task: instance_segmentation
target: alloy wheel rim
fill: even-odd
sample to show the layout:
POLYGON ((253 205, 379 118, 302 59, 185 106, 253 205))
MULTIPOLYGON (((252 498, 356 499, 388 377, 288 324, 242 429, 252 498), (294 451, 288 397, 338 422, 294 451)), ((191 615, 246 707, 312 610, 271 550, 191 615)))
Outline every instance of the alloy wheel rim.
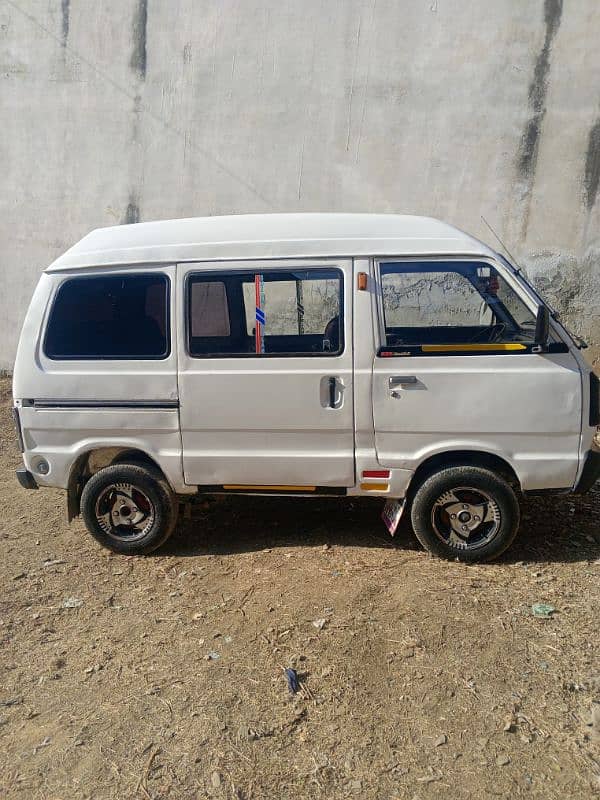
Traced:
POLYGON ((134 541, 144 537, 153 526, 155 519, 155 511, 154 506, 147 494, 138 487, 129 483, 114 483, 105 488, 98 497, 95 507, 96 520, 103 531, 109 536, 120 541, 134 541))
POLYGON ((460 486, 441 494, 433 504, 431 516, 432 527, 437 537, 446 545, 457 550, 469 550, 481 548, 490 542, 497 534, 502 521, 500 509, 493 496, 484 490, 465 486, 460 486))

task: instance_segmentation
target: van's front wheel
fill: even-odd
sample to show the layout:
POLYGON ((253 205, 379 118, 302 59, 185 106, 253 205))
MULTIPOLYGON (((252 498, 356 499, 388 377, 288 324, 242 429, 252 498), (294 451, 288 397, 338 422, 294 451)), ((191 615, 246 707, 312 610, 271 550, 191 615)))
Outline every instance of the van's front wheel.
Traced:
POLYGON ((487 469, 468 466, 457 466, 443 469, 429 477, 417 490, 412 502, 411 519, 415 535, 424 547, 440 557, 468 562, 489 561, 497 557, 509 547, 517 533, 520 515, 518 501, 512 488, 506 481, 487 469))
POLYGON ((91 477, 84 487, 81 498, 81 512, 88 531, 105 547, 115 552, 130 555, 150 553, 165 542, 173 530, 177 514, 176 500, 168 485, 159 473, 138 465, 128 464, 117 464, 100 470, 91 477))

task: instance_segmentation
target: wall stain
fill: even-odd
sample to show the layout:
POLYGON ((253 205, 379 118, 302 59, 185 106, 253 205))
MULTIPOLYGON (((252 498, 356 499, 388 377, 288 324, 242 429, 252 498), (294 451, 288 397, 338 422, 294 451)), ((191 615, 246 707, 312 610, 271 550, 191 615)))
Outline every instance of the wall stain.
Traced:
POLYGON ((518 159, 518 168, 523 178, 530 180, 535 172, 541 133, 542 123, 546 113, 546 101, 548 77, 550 66, 550 55, 552 44, 560 25, 563 5, 563 0, 545 0, 544 7, 544 19, 546 28, 544 42, 535 64, 533 77, 529 86, 528 105, 532 112, 522 137, 518 159))
POLYGON ((600 184, 600 117, 590 130, 587 147, 584 180, 586 206, 589 212, 595 204, 600 184))
POLYGON ((61 15, 62 13, 61 22, 61 46, 65 48, 68 42, 70 22, 70 0, 61 0, 61 15))
POLYGON ((130 67, 138 76, 141 80, 145 80, 146 76, 147 60, 147 0, 138 0, 137 8, 133 20, 132 34, 133 40, 133 48, 130 63, 130 67))
POLYGON ((141 217, 140 210, 135 197, 134 196, 130 196, 129 202, 123 219, 122 224, 134 224, 140 222, 141 217))

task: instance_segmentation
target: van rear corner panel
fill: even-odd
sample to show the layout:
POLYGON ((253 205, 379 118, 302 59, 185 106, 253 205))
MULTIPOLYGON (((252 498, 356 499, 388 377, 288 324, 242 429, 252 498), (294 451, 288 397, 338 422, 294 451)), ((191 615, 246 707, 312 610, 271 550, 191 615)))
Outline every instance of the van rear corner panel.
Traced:
POLYGON ((24 319, 19 339, 13 372, 13 396, 15 400, 19 400, 35 396, 43 388, 42 373, 38 352, 39 346, 39 338, 43 327, 44 317, 52 291, 52 287, 57 281, 57 277, 42 273, 33 294, 24 319))
POLYGON ((20 400, 94 404, 122 402, 160 405, 178 400, 176 343, 174 332, 174 266, 149 270, 120 270, 103 268, 86 275, 55 273, 42 275, 27 312, 20 339, 14 371, 14 398, 20 400))
POLYGON ((42 275, 31 302, 22 330, 15 367, 13 391, 20 417, 25 449, 24 461, 42 485, 66 487, 71 468, 78 456, 96 449, 116 447, 139 450, 154 458, 176 490, 182 483, 176 348, 173 330, 173 267, 150 271, 99 270, 87 276, 58 273, 42 275), (66 286, 71 295, 61 312, 58 301, 66 286), (41 475, 35 466, 43 460, 50 466, 48 471, 41 475))

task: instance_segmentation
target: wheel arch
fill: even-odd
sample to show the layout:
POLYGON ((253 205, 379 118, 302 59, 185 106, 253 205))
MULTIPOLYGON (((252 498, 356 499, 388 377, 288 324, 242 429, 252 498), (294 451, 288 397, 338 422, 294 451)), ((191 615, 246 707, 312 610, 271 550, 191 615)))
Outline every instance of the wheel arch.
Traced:
POLYGON ((70 470, 67 488, 67 514, 69 523, 80 514, 80 504, 81 494, 88 479, 94 474, 105 467, 121 463, 129 463, 149 468, 160 475, 161 479, 170 485, 167 477, 157 461, 144 450, 128 446, 105 446, 101 447, 93 447, 78 455, 74 461, 70 470))
POLYGON ((509 462, 496 454, 484 451, 470 450, 456 450, 454 451, 446 451, 432 455, 419 464, 412 477, 407 490, 407 497, 411 497, 417 489, 426 479, 439 470, 450 467, 467 466, 486 468, 504 478, 515 491, 521 491, 521 485, 517 473, 509 462))

